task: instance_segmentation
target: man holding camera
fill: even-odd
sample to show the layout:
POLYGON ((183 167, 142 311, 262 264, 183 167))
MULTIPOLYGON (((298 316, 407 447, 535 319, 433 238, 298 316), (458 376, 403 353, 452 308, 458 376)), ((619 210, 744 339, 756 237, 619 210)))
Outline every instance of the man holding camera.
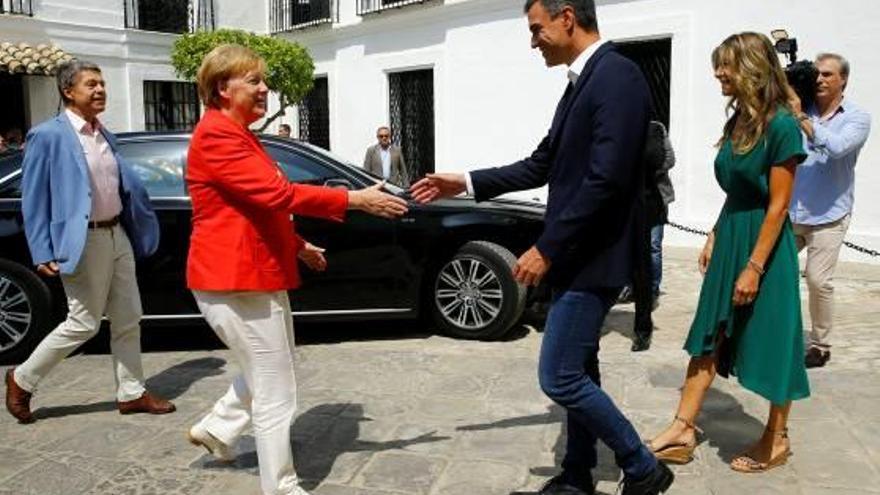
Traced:
POLYGON ((809 304, 812 326, 805 362, 808 368, 823 367, 830 358, 830 335, 832 324, 833 296, 833 275, 843 241, 849 225, 854 199, 854 171, 859 152, 866 141, 870 130, 870 115, 853 104, 843 93, 847 85, 850 69, 848 61, 839 54, 823 53, 817 57, 815 65, 818 72, 814 104, 800 111, 800 101, 793 97, 801 128, 806 137, 805 147, 809 157, 798 167, 790 210, 798 249, 807 248, 807 261, 805 272, 809 293, 809 304))

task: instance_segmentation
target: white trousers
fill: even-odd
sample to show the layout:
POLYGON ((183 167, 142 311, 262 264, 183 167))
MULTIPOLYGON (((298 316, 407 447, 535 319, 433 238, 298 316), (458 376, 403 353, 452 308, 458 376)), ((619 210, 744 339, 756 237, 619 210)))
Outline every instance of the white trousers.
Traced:
POLYGON ((216 402, 211 412, 200 421, 200 425, 225 444, 233 446, 248 426, 252 424, 256 443, 262 492, 266 495, 290 495, 298 487, 298 479, 294 469, 290 435, 290 429, 296 406, 296 386, 294 372, 294 332, 288 296, 285 291, 271 292, 223 292, 193 291, 197 303, 207 322, 230 350, 241 370, 223 397, 216 402))
POLYGON ((46 336, 27 360, 15 369, 15 380, 24 389, 31 392, 35 391, 39 382, 59 363, 78 347, 98 333, 102 317, 106 313, 111 323, 111 346, 118 401, 130 401, 138 398, 144 393, 139 322, 143 313, 136 278, 134 255, 128 238, 121 225, 110 228, 89 229, 83 253, 73 273, 61 276, 68 303, 68 318, 46 336))
POLYGON ((810 335, 810 347, 818 347, 826 350, 832 347, 829 338, 832 330, 834 297, 833 275, 836 268, 841 248, 852 217, 848 214, 837 221, 815 226, 798 224, 793 225, 796 243, 799 251, 806 248, 807 252, 807 259, 804 272, 809 292, 809 307, 812 324, 810 335))

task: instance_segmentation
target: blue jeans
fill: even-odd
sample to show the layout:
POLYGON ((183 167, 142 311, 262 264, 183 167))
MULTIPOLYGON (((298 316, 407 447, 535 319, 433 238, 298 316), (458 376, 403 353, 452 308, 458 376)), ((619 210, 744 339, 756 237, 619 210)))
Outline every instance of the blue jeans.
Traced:
POLYGON ((664 226, 662 223, 651 228, 651 249, 652 281, 653 297, 658 297, 662 278, 662 245, 664 233, 664 226))
POLYGON ((614 452, 616 461, 627 477, 641 480, 656 468, 656 459, 647 449, 632 425, 600 387, 598 355, 600 331, 606 315, 616 299, 619 289, 598 289, 590 291, 554 291, 543 337, 539 363, 539 382, 544 393, 567 411, 567 446, 562 466, 564 475, 579 483, 590 480, 590 470, 597 465, 596 440, 600 439, 614 452))

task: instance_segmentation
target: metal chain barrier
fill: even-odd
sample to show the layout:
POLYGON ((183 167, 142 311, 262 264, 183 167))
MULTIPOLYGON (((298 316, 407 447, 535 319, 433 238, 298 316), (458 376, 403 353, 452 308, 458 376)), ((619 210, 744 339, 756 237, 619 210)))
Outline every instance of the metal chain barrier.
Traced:
MULTIPOLYGON (((880 251, 875 250, 862 246, 853 243, 848 241, 844 241, 844 246, 869 256, 874 257, 880 257, 880 251)), ((707 236, 709 232, 676 223, 671 221, 667 221, 667 225, 682 231, 696 235, 707 236)))

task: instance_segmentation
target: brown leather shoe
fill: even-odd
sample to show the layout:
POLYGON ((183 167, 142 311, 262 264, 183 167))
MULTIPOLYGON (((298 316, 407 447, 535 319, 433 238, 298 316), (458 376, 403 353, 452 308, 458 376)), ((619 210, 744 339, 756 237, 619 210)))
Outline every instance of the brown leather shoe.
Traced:
POLYGON ((137 413, 160 414, 165 414, 173 412, 177 409, 171 402, 153 395, 145 391, 141 397, 131 401, 117 402, 118 409, 121 414, 133 414, 137 413))
POLYGON ((33 423, 35 419, 32 414, 30 408, 30 401, 32 394, 18 386, 14 379, 14 367, 7 370, 5 377, 6 391, 6 407, 10 414, 23 424, 33 423))

